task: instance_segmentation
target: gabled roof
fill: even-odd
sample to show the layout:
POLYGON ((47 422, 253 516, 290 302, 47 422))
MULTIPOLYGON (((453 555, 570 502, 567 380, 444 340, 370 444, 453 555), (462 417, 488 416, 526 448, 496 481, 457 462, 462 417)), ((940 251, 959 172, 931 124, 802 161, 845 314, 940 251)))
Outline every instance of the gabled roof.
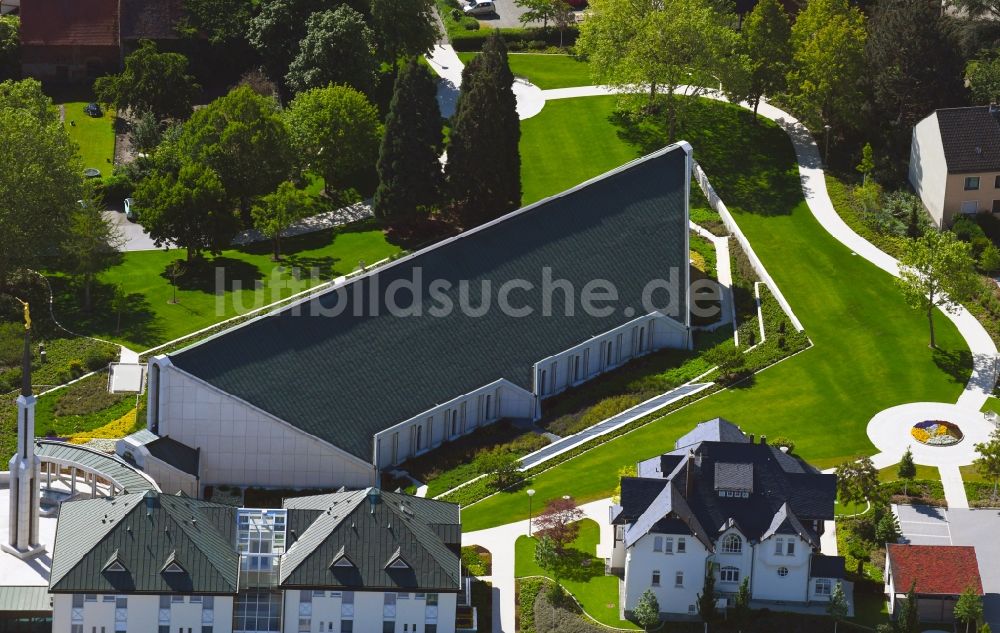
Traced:
POLYGON ((926 595, 959 595, 968 587, 973 587, 979 596, 984 594, 975 550, 973 546, 909 545, 890 543, 887 547, 888 559, 894 590, 899 593, 906 593, 914 582, 916 593, 926 595))
POLYGON ((674 523, 674 529, 680 524, 685 527, 684 533, 691 534, 700 540, 707 549, 713 550, 712 535, 707 531, 694 513, 684 497, 683 493, 672 481, 668 481, 659 493, 652 501, 641 515, 629 526, 624 535, 625 546, 630 546, 643 536, 652 531, 663 531, 663 522, 674 523))
POLYGON ((398 589, 448 592, 460 590, 460 571, 459 542, 445 542, 431 524, 447 519, 460 529, 457 505, 425 499, 420 499, 401 494, 368 489, 319 496, 288 499, 285 504, 290 514, 320 507, 323 511, 286 551, 280 566, 280 586, 285 588, 304 587, 340 587, 353 590, 373 589, 390 590, 398 589), (350 567, 336 564, 345 560, 351 562, 350 567))
MULTIPOLYGON (((642 299, 646 286, 674 269, 688 271, 686 189, 690 182, 685 145, 667 148, 596 179, 359 276, 338 289, 252 321, 169 356, 175 366, 303 430, 370 462, 376 433, 477 388, 505 378, 523 389, 532 390, 533 364, 649 312, 642 299), (619 298, 611 315, 589 315, 577 306, 573 318, 551 318, 543 308, 542 278, 547 268, 553 279, 567 280, 577 289, 598 278, 615 285, 619 298), (492 295, 506 280, 529 280, 537 290, 517 293, 517 303, 534 311, 528 316, 512 316, 494 306, 481 316, 464 315, 457 305, 482 306, 482 284, 489 282, 492 295), (423 316, 393 317, 384 290, 395 282, 410 284, 415 279, 425 302, 423 316), (432 297, 443 296, 455 307, 447 316, 429 316, 425 310, 445 304, 432 297), (434 371, 400 371, 404 368, 425 367, 431 358, 434 371), (450 288, 429 290, 437 279, 451 284, 450 288)), ((688 308, 682 295, 675 316, 682 329, 688 308)), ((409 292, 400 292, 398 302, 405 306, 410 300, 409 292)), ((558 315, 563 307, 559 298, 552 304, 558 315)))
POLYGON ((803 526, 786 502, 781 505, 777 512, 773 516, 771 524, 765 532, 761 535, 760 540, 765 540, 777 534, 788 534, 797 535, 815 548, 820 548, 820 543, 819 536, 814 531, 803 526))
POLYGON ((234 546, 235 508, 180 496, 165 495, 151 492, 63 503, 61 507, 54 548, 50 587, 52 592, 80 592, 103 593, 129 592, 230 593, 237 591, 238 559, 234 546), (180 565, 184 573, 166 572, 172 564, 180 565), (109 567, 113 562, 121 565, 125 571, 114 571, 109 567))
MULTIPOLYGON (((1000 124, 998 120, 999 114, 991 113, 989 105, 976 107, 954 108, 937 110, 935 114, 943 148, 948 171, 952 173, 1000 171, 1000 124)), ((992 188, 992 182, 985 185, 992 188)))
POLYGON ((675 449, 679 449, 694 445, 703 441, 749 443, 749 438, 733 423, 723 418, 716 418, 711 420, 699 423, 695 428, 680 438, 675 443, 675 449))
POLYGON ((89 0, 85 2, 78 0, 31 0, 20 3, 20 38, 22 46, 98 46, 115 47, 119 46, 118 35, 118 0, 89 0))

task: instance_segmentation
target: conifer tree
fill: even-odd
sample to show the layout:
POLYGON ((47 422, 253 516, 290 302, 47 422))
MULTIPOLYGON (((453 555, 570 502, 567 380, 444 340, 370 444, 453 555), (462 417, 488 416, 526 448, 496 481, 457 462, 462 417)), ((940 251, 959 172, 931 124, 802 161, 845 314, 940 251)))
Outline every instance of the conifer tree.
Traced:
POLYGON ((486 41, 481 54, 468 64, 463 72, 462 88, 453 121, 446 173, 454 211, 463 227, 470 228, 515 209, 520 205, 521 195, 519 141, 520 130, 515 97, 512 90, 513 76, 508 63, 506 46, 497 32, 486 41))
POLYGON ((436 84, 429 71, 413 58, 406 64, 397 77, 377 164, 379 182, 373 201, 375 215, 380 218, 398 220, 423 220, 440 202, 443 178, 439 156, 443 142, 440 110, 436 98, 436 84))

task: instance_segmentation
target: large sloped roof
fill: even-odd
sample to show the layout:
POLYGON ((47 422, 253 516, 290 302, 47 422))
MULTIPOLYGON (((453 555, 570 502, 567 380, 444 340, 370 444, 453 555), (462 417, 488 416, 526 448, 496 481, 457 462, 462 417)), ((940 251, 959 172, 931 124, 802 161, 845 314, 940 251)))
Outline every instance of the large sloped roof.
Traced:
POLYGON ((64 503, 61 507, 54 548, 50 588, 53 592, 128 593, 137 592, 170 593, 232 593, 236 591, 238 575, 238 556, 234 547, 235 508, 182 496, 164 495, 150 492, 64 503), (163 573, 168 562, 175 562, 183 569, 183 573, 163 573), (116 571, 113 561, 125 569, 116 571))
MULTIPOLYGON (((642 302, 644 288, 653 280, 667 279, 671 270, 679 271, 682 286, 688 267, 686 193, 689 178, 685 146, 673 146, 592 181, 381 268, 319 298, 252 321, 170 356, 177 367, 367 461, 372 458, 374 434, 448 400, 504 377, 530 391, 532 364, 648 312, 642 302), (484 282, 491 285, 486 298, 495 300, 498 288, 507 281, 525 279, 536 286, 533 292, 518 290, 510 295, 513 306, 533 308, 531 316, 508 316, 494 306, 481 316, 470 316, 455 308, 448 316, 391 316, 384 291, 390 284, 412 280, 419 274, 425 309, 445 304, 435 296, 443 296, 454 305, 482 306, 484 282), (546 267, 553 278, 569 280, 577 292, 594 279, 609 280, 620 296, 610 316, 587 316, 578 304, 573 317, 563 317, 561 292, 553 293, 553 316, 544 316, 541 284, 546 267), (438 295, 428 289, 435 279, 453 284, 438 295), (365 308, 374 300, 378 315, 365 308)), ((682 291, 675 316, 682 324, 688 307, 682 291)), ((412 300, 405 290, 395 299, 404 306, 412 300)))
MULTIPOLYGON (((1000 171, 1000 114, 991 114, 989 106, 942 109, 935 112, 936 115, 948 171, 954 173, 1000 171)), ((992 188, 992 182, 984 185, 992 188)))
POLYGON ((971 546, 920 545, 908 545, 891 543, 887 545, 888 560, 895 590, 901 593, 906 593, 915 582, 916 594, 935 595, 958 595, 971 586, 979 595, 984 595, 975 548, 971 546))
POLYGON ((290 515, 321 510, 319 514, 287 550, 281 564, 280 581, 281 587, 340 587, 353 590, 372 589, 402 589, 424 591, 456 591, 460 589, 460 528, 459 511, 456 505, 394 493, 369 489, 285 500, 290 515))
POLYGON ((22 45, 33 46, 118 46, 118 0, 89 0, 85 2, 78 0, 31 0, 20 3, 20 37, 22 45))

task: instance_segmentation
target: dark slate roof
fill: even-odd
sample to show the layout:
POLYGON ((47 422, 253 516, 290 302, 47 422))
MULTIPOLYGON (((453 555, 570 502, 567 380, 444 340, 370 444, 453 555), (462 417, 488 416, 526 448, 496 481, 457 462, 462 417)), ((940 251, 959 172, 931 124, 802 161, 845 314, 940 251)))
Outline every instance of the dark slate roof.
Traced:
POLYGON ((936 114, 948 171, 952 173, 996 171, 1000 171, 1000 124, 997 119, 999 115, 991 114, 989 106, 940 109, 936 114))
MULTIPOLYGON (((776 533, 796 533, 818 547, 818 535, 805 525, 811 521, 833 519, 836 475, 819 473, 816 469, 775 447, 758 443, 701 441, 696 445, 678 449, 670 454, 683 460, 673 470, 654 477, 622 478, 621 508, 614 520, 619 523, 634 523, 626 540, 632 542, 648 532, 707 534, 712 541, 726 529, 735 525, 749 540, 758 541, 776 533), (718 465, 746 464, 739 472, 751 474, 752 492, 746 497, 720 497, 717 491, 717 472, 728 473, 733 469, 718 465), (687 491, 689 468, 691 475, 691 491, 687 491), (665 522, 656 522, 657 517, 669 519, 665 522), (680 500, 688 510, 684 512, 680 500)), ((730 478, 723 482, 724 488, 732 483, 730 478)))
POLYGON ((845 558, 838 556, 828 556, 819 554, 815 554, 811 557, 810 574, 811 578, 828 578, 841 579, 845 578, 845 558))
POLYGON ((752 492, 754 479, 753 474, 753 463, 741 463, 715 462, 715 490, 744 491, 752 492))
POLYGON ((131 593, 139 592, 224 594, 236 592, 238 575, 238 557, 234 545, 236 508, 180 496, 166 495, 150 492, 64 503, 61 507, 54 547, 50 588, 52 592, 131 593), (185 573, 161 573, 171 559, 184 569, 185 573), (105 570, 115 560, 125 567, 125 571, 105 570))
POLYGON ((975 548, 971 546, 931 545, 912 545, 889 543, 887 547, 888 561, 896 592, 905 593, 915 582, 915 590, 918 595, 958 595, 971 586, 978 595, 984 595, 975 548))
POLYGON ((735 424, 723 418, 717 418, 697 424, 694 429, 675 441, 675 449, 686 447, 704 441, 749 443, 749 439, 735 424))
MULTIPOLYGON (((175 366, 365 460, 372 460, 374 434, 453 398, 503 378, 530 391, 533 363, 627 322, 626 308, 643 315, 642 292, 650 280, 664 279, 672 267, 687 273, 685 186, 689 178, 684 148, 673 146, 595 180, 379 268, 350 282, 346 288, 257 319, 170 356, 175 366), (516 292, 517 301, 535 309, 532 316, 517 318, 492 308, 480 317, 465 316, 456 308, 448 317, 393 317, 386 307, 384 289, 397 280, 410 281, 420 268, 425 298, 433 296, 426 289, 434 279, 450 280, 454 286, 444 294, 458 307, 458 280, 467 280, 468 305, 480 306, 481 282, 489 280, 494 292, 506 280, 525 279, 536 285, 536 292, 516 292), (616 285, 620 299, 612 316, 586 316, 578 305, 573 318, 542 317, 541 276, 547 266, 553 278, 570 280, 576 289, 595 279, 605 279, 616 285), (378 317, 363 309, 373 294, 379 307, 378 317), (337 316, 314 316, 335 309, 342 309, 337 316), (354 316, 355 306, 368 316, 354 316)), ((554 302, 557 316, 562 314, 558 293, 554 302)), ((678 310, 682 316, 687 309, 682 296, 678 310)), ((397 299, 404 304, 409 300, 404 291, 397 299)))
POLYGON ((21 3, 20 12, 20 41, 23 46, 91 46, 118 47, 118 0, 89 0, 85 3, 78 0, 29 0, 21 3))
POLYGON ((285 504, 290 513, 320 509, 321 513, 288 549, 283 557, 280 570, 280 585, 285 588, 306 587, 336 587, 353 590, 457 591, 461 588, 460 557, 460 519, 457 505, 366 488, 362 490, 286 500, 285 504), (405 568, 396 569, 389 566, 397 559, 406 564, 405 568), (349 560, 350 566, 333 566, 337 560, 349 560))
POLYGON ((640 477, 662 477, 672 472, 683 459, 683 455, 664 454, 641 462, 637 465, 637 475, 640 477))
POLYGON ((199 451, 169 437, 163 436, 145 445, 150 454, 160 460, 169 464, 182 471, 195 476, 199 475, 199 451))
POLYGON ((182 0, 121 0, 121 8, 120 33, 123 40, 149 39, 153 40, 176 39, 178 35, 175 27, 183 16, 182 0))

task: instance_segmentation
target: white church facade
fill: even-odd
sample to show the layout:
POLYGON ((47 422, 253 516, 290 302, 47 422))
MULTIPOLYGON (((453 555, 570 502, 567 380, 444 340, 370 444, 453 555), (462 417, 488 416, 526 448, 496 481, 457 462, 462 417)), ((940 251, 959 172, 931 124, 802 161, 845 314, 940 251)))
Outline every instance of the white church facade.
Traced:
POLYGON ((615 537, 611 566, 624 576, 623 605, 625 613, 632 612, 644 591, 653 590, 662 613, 668 616, 697 616, 698 595, 703 592, 706 574, 712 573, 720 604, 730 606, 743 581, 747 581, 751 598, 759 608, 771 603, 806 605, 827 603, 837 583, 844 583, 844 558, 822 555, 820 539, 826 522, 834 519, 835 475, 822 473, 780 449, 766 444, 765 437, 758 444, 729 421, 717 419, 700 424, 676 443, 674 451, 638 464, 637 477, 623 477, 620 502, 610 510, 615 537))
POLYGON ((197 485, 230 484, 293 487, 361 487, 375 484, 378 472, 501 419, 538 419, 545 399, 658 349, 691 347, 688 224, 691 147, 680 142, 584 184, 358 276, 322 294, 251 321, 182 350, 150 359, 147 388, 149 437, 168 437, 198 452, 197 485), (579 297, 592 292, 594 279, 614 287, 616 298, 601 315, 582 309, 579 297), (394 316, 388 308, 404 296, 421 315, 394 316), (435 316, 427 297, 463 308, 435 316), (488 305, 503 296, 517 306, 517 316, 488 305), (547 274, 555 282, 551 295, 543 294, 547 274))

